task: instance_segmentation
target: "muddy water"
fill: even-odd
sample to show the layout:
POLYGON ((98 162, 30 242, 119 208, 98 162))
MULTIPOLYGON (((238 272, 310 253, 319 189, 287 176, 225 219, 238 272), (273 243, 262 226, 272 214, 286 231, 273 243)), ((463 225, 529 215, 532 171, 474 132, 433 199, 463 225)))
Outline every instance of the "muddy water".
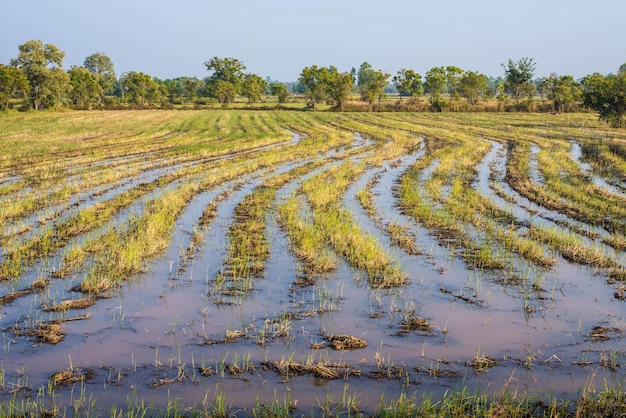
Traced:
MULTIPOLYGON (((442 394, 447 388, 482 388, 495 393, 503 389, 575 397, 584 385, 613 385, 624 379, 624 367, 611 371, 604 363, 612 354, 624 364, 623 333, 626 327, 623 302, 613 299, 613 290, 595 270, 561 261, 553 270, 527 269, 521 283, 505 284, 506 274, 469 270, 457 254, 399 211, 393 189, 402 173, 424 154, 418 152, 369 170, 347 192, 343 203, 366 233, 375 236, 408 275, 408 285, 388 290, 371 289, 364 273, 341 263, 336 271, 303 288, 295 283, 303 273, 273 212, 269 213, 266 233, 272 246, 263 277, 254 280, 252 292, 231 304, 217 303, 213 286, 226 258, 235 207, 265 179, 304 163, 285 164, 276 170, 261 171, 195 196, 178 220, 170 248, 143 275, 128 282, 119 293, 89 308, 90 320, 65 323, 66 339, 56 346, 42 345, 3 331, 3 352, 0 362, 7 382, 18 382, 23 372, 33 390, 45 386, 52 373, 70 366, 94 370, 94 377, 82 385, 57 389, 57 402, 68 406, 81 389, 94 394, 104 415, 111 404, 126 405, 129 394, 163 408, 174 397, 190 405, 213 401, 217 391, 225 391, 228 404, 238 411, 250 410, 258 401, 297 400, 297 412, 308 413, 330 398, 338 402, 344 392, 357 395, 363 410, 374 411, 381 397, 392 399, 401 392, 442 394), (290 359, 302 363, 321 360, 348 364, 361 371, 361 375, 327 381, 311 375, 285 377, 263 368, 264 362, 290 359), (188 247, 195 223, 205 207, 228 189, 233 192, 217 203, 217 214, 205 236, 205 240, 190 260, 182 260, 181 253, 188 247), (393 246, 381 227, 391 221, 407 227, 415 236, 422 255, 410 255, 393 246), (342 352, 312 347, 332 333, 347 333, 367 340, 367 348, 342 352), (354 197, 370 180, 380 221, 370 220, 354 197), (411 312, 431 322, 431 332, 402 332, 402 320, 411 312), (492 357, 497 365, 485 371, 474 371, 470 362, 481 355, 492 357), (243 366, 248 356, 255 369, 235 375, 220 369, 222 363, 243 366), (594 340, 591 336, 595 326, 617 329, 607 340, 594 340), (214 375, 201 377, 198 367, 212 367, 214 375), (450 373, 434 379, 427 371, 436 369, 450 373), (242 337, 219 343, 234 330, 242 337)), ((59 316, 38 311, 43 298, 60 298, 68 283, 12 302, 10 311, 0 308, 2 329, 22 320, 34 322, 59 316)), ((505 161, 501 147, 495 144, 479 167, 475 188, 513 211, 522 220, 529 214, 520 206, 496 200, 489 187, 494 161, 505 161)), ((295 192, 303 180, 332 166, 335 162, 287 184, 277 192, 277 201, 295 192)), ((34 268, 34 275, 48 272, 56 262, 53 257, 34 268)), ((368 142, 359 136, 354 146, 363 146, 368 142)), ((83 311, 69 311, 66 316, 80 315, 83 311)), ((66 279, 78 282, 80 277, 66 279)))
POLYGON ((533 143, 530 147, 529 170, 529 177, 531 181, 539 185, 544 185, 544 179, 542 174, 539 168, 538 161, 538 153, 541 152, 541 148, 533 143))
POLYGON ((600 188, 622 197, 626 197, 626 190, 622 189, 617 185, 610 184, 607 180, 594 174, 591 166, 589 163, 582 161, 582 147, 578 142, 570 141, 571 147, 571 157, 579 166, 584 174, 589 177, 594 184, 600 188))
MULTIPOLYGON (((522 196, 505 181, 507 153, 506 148, 498 142, 490 141, 492 148, 477 168, 478 172, 475 181, 472 186, 484 196, 488 198, 501 209, 511 213, 523 225, 536 225, 567 233, 568 228, 574 228, 599 237, 606 237, 610 235, 605 229, 581 222, 566 215, 539 205, 522 196), (503 198, 494 192, 492 185, 497 185, 514 203, 503 198)), ((599 239, 592 239, 587 236, 580 236, 581 241, 588 245, 601 249, 603 253, 622 263, 626 260, 626 254, 605 244, 599 239)), ((520 233, 525 233, 523 228, 520 233)))

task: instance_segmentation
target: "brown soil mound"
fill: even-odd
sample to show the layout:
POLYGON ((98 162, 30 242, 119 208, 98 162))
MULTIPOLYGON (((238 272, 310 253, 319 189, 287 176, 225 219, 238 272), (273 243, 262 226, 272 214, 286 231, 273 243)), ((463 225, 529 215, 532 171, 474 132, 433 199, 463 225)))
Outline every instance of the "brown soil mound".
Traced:
POLYGON ((328 335, 327 340, 333 349, 338 350, 351 350, 356 349, 363 348, 367 346, 367 342, 362 339, 346 334, 333 334, 329 336, 328 335))
POLYGON ((44 311, 51 312, 64 312, 70 310, 81 309, 85 309, 94 305, 96 300, 93 298, 80 298, 82 299, 71 300, 67 300, 63 301, 56 305, 49 307, 45 308, 44 311))
POLYGON ((38 340, 45 343, 56 344, 63 340, 66 334, 62 327, 58 324, 54 323, 44 324, 40 325, 36 332, 38 340))

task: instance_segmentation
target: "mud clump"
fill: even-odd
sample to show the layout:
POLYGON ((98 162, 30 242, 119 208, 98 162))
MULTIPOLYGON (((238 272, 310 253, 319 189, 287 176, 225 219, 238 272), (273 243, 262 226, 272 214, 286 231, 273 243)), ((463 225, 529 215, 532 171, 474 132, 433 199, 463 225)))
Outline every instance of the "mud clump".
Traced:
POLYGON ((88 297, 90 298, 83 298, 72 300, 67 300, 63 301, 56 305, 44 308, 44 311, 49 312, 64 312, 70 310, 76 310, 85 309, 94 305, 95 303, 95 298, 88 297))
POLYGON ((90 369, 82 370, 78 368, 71 368, 57 372, 51 376, 50 380, 56 387, 61 386, 69 385, 80 381, 93 379, 95 376, 95 372, 90 369))
POLYGON ((57 344, 63 340, 66 334, 66 333, 60 325, 56 323, 51 323, 49 324, 43 324, 39 326, 36 333, 37 339, 41 342, 52 344, 57 344))
POLYGON ((66 334, 62 327, 57 323, 54 322, 37 325, 39 326, 32 326, 22 327, 17 325, 4 330, 12 332, 17 336, 36 337, 38 341, 42 343, 57 344, 62 341, 66 334))
POLYGON ((352 350, 367 347, 367 343, 365 340, 346 334, 333 334, 327 337, 327 341, 329 342, 331 348, 335 350, 352 350))
POLYGON ((427 319, 424 319, 418 316, 411 316, 402 320, 401 326, 402 330, 407 331, 419 331, 429 333, 432 331, 433 327, 427 319))
POLYGON ((266 363, 263 366, 275 372, 281 376, 289 376, 309 374, 321 379, 332 380, 351 375, 359 376, 362 372, 346 364, 332 364, 324 362, 309 362, 305 364, 291 361, 280 360, 282 361, 274 361, 266 363))
POLYGON ((619 329, 611 327, 596 326, 592 330, 590 334, 590 338, 592 342, 606 341, 611 339, 617 336, 622 333, 619 329))

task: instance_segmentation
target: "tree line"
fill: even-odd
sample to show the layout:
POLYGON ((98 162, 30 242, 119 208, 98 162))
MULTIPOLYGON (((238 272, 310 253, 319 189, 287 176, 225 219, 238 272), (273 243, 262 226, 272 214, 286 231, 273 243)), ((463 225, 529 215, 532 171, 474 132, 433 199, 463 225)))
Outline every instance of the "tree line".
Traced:
POLYGON ((464 100, 468 106, 475 106, 482 100, 496 99, 501 108, 506 101, 513 102, 513 110, 530 110, 538 94, 550 101, 552 111, 559 113, 582 105, 598 112, 601 118, 616 126, 624 126, 624 114, 626 110, 626 64, 622 65, 617 74, 606 75, 595 73, 578 80, 572 76, 552 74, 545 78, 534 78, 535 64, 532 58, 525 57, 502 65, 505 77, 492 78, 478 72, 452 66, 431 68, 423 76, 410 69, 401 69, 394 75, 381 70, 376 70, 367 62, 346 72, 339 71, 335 66, 321 67, 314 65, 304 68, 296 82, 276 82, 246 71, 245 65, 239 59, 214 57, 204 63, 209 75, 202 79, 189 77, 161 80, 142 72, 130 71, 117 77, 112 60, 101 51, 86 57, 82 66, 73 66, 68 70, 63 69, 64 52, 54 45, 31 39, 18 47, 18 54, 8 65, 0 64, 0 108, 6 111, 15 99, 22 99, 22 109, 42 110, 48 108, 58 109, 64 105, 80 109, 113 107, 122 104, 139 107, 154 106, 166 107, 185 102, 193 103, 202 98, 213 99, 226 108, 237 96, 244 97, 251 103, 259 102, 264 95, 275 95, 279 103, 286 103, 293 94, 303 95, 307 107, 313 108, 320 103, 327 103, 337 110, 344 110, 346 103, 356 94, 371 110, 382 109, 381 101, 393 92, 399 109, 422 98, 427 100, 431 111, 442 111, 452 106, 453 100, 464 100))

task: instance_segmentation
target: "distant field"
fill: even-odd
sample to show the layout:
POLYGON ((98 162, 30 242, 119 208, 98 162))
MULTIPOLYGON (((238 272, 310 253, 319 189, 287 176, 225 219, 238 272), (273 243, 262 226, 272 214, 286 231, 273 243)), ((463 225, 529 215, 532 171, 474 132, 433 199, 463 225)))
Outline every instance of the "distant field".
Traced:
POLYGON ((400 414, 405 400, 441 399, 447 389, 490 395, 499 400, 506 396, 574 401, 601 389, 623 391, 626 325, 626 131, 611 129, 588 114, 448 113, 350 113, 248 110, 144 111, 0 114, 0 324, 4 352, 0 364, 0 413, 113 415, 116 411, 201 410, 208 414, 400 414))

